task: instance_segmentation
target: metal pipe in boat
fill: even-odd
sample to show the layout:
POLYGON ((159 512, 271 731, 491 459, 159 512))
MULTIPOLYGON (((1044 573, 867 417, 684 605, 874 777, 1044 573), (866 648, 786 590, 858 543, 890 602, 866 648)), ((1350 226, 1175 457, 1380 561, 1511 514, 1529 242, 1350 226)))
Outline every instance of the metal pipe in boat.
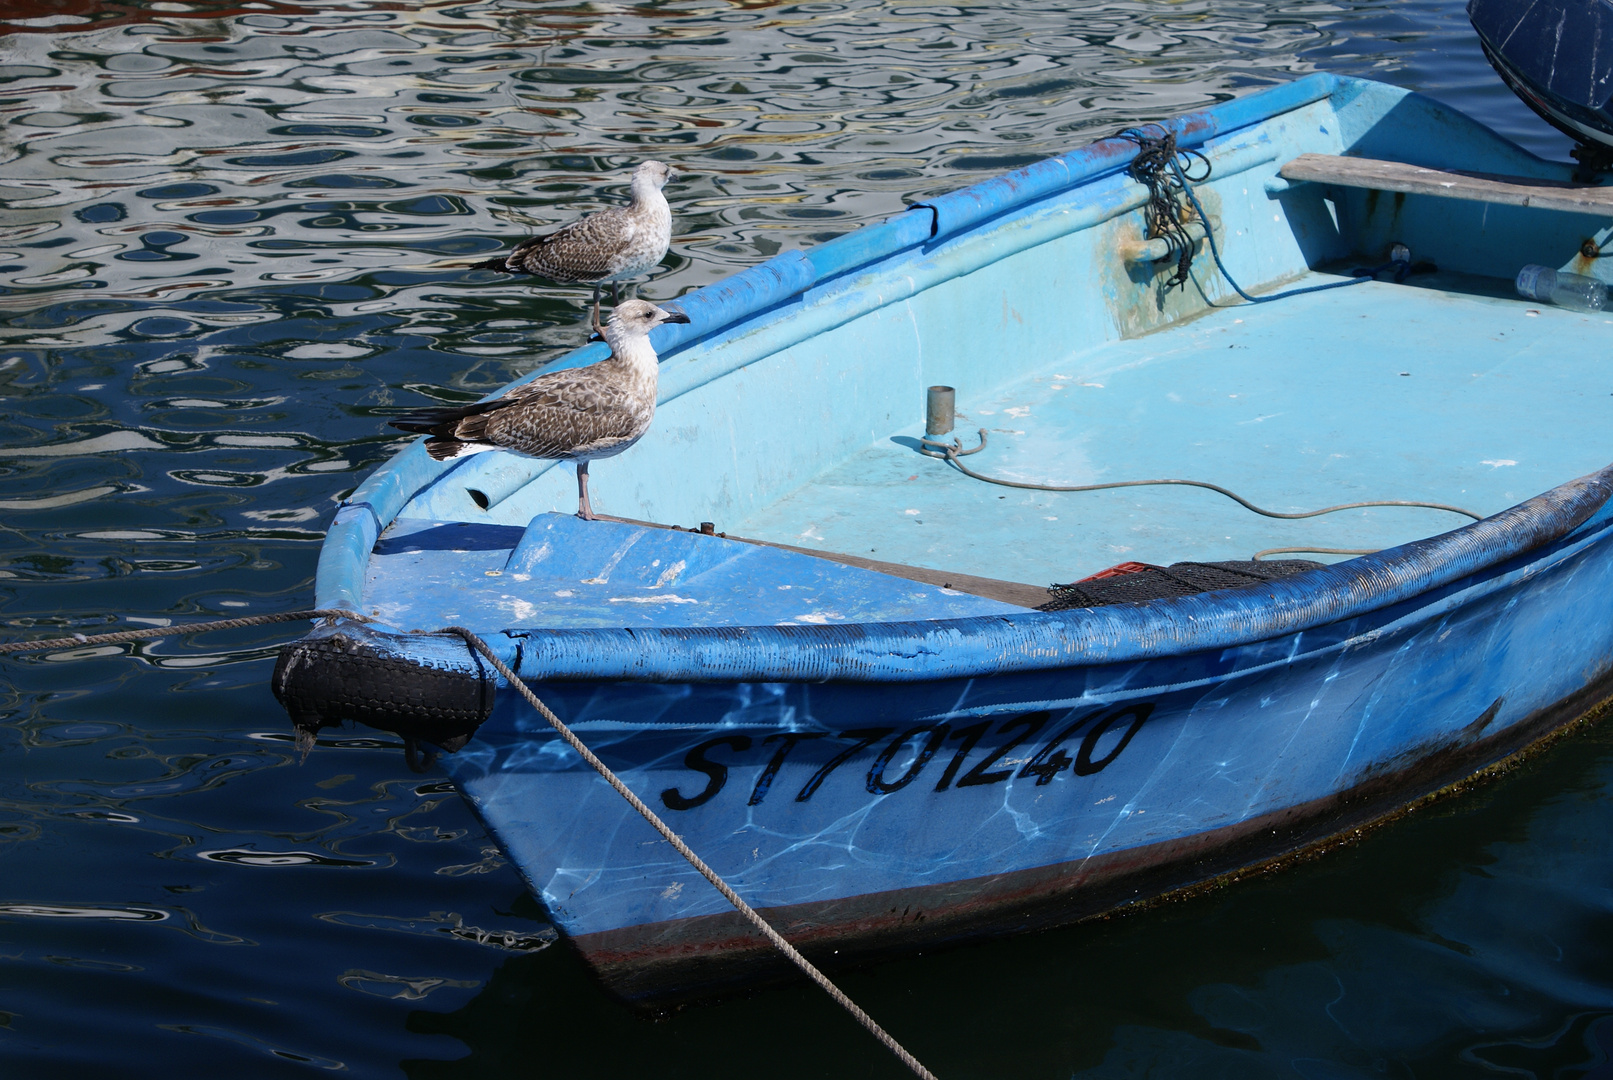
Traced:
MULTIPOLYGON (((1171 257, 1173 253, 1169 242, 1162 237, 1151 240, 1141 240, 1121 245, 1120 252, 1124 261, 1135 264, 1156 262, 1171 257)), ((1201 245, 1207 233, 1202 222, 1196 220, 1183 227, 1197 249, 1201 245)))
POLYGON ((926 411, 926 435, 932 436, 944 434, 953 430, 955 414, 955 390, 952 386, 934 385, 927 388, 926 411))

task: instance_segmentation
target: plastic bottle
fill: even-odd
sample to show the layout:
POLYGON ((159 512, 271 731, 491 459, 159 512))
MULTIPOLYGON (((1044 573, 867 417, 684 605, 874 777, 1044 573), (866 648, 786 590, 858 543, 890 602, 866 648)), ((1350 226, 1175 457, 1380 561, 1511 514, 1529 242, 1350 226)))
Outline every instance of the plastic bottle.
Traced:
POLYGON ((1600 312, 1608 308, 1608 286, 1596 278, 1564 271, 1559 271, 1537 264, 1523 266, 1517 277, 1515 284, 1517 292, 1525 298, 1548 302, 1577 311, 1600 312))

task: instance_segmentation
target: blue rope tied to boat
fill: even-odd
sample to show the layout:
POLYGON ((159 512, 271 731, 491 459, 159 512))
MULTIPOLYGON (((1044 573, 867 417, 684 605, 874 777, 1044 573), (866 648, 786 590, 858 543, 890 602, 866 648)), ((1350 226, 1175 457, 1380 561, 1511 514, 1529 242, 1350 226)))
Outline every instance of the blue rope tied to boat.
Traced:
POLYGON ((1237 294, 1249 303, 1261 303, 1373 281, 1379 274, 1393 269, 1396 283, 1403 281, 1411 268, 1409 259, 1397 258, 1371 269, 1358 269, 1350 279, 1292 289, 1271 295, 1255 296, 1245 291, 1230 274, 1221 256, 1212 225, 1192 187, 1209 179, 1213 168, 1201 151, 1177 148, 1174 133, 1158 125, 1148 125, 1161 131, 1156 137, 1134 127, 1119 134, 1139 144, 1139 153, 1128 168, 1129 174, 1149 189, 1150 197, 1145 209, 1149 239, 1164 238, 1170 252, 1165 259, 1175 259, 1176 268, 1165 284, 1166 289, 1184 287, 1191 278, 1191 269, 1196 243, 1182 219, 1178 195, 1185 197, 1202 223, 1215 265, 1237 294), (1204 166, 1202 176, 1189 175, 1196 161, 1204 166))

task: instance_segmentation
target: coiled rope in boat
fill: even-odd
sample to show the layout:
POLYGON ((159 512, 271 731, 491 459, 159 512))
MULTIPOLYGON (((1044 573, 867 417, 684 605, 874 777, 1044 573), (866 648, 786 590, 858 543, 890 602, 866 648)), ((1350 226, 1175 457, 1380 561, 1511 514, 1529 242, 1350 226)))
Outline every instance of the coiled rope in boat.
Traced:
MULTIPOLYGON (((899 1058, 916 1076, 929 1080, 937 1078, 758 914, 712 869, 606 766, 476 634, 465 627, 450 627, 438 632, 457 635, 487 660, 567 742, 589 764, 705 878, 782 953, 899 1058)), ((0 654, 123 643, 188 633, 239 628, 292 621, 337 618, 366 622, 370 619, 343 609, 314 609, 296 612, 269 614, 200 623, 90 635, 76 634, 72 637, 0 643, 0 654)))
POLYGON ((1147 125, 1160 133, 1154 136, 1137 127, 1117 134, 1138 144, 1139 152, 1128 168, 1129 175, 1148 189, 1150 195, 1144 207, 1148 238, 1166 240, 1168 255, 1160 262, 1175 262, 1174 273, 1164 282, 1166 290, 1183 286, 1192 279, 1191 267, 1197 243, 1187 230, 1185 209, 1179 203, 1184 196, 1203 226, 1213 259, 1225 280, 1248 303, 1262 303, 1374 281, 1380 273, 1393 269, 1397 283, 1414 270, 1407 258, 1396 257, 1376 268, 1356 270, 1350 279, 1286 290, 1278 294, 1251 295, 1238 284, 1223 262, 1211 223, 1192 187, 1209 179, 1213 170, 1207 157, 1197 150, 1178 149, 1174 133, 1157 124, 1147 125), (1196 161, 1203 166, 1202 175, 1190 175, 1196 161))

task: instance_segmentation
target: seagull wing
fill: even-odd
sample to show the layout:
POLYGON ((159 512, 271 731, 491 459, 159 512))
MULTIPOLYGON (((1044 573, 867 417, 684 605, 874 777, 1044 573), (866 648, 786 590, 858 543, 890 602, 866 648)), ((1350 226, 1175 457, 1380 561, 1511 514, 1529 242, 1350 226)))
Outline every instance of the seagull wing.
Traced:
POLYGON ((551 233, 530 238, 511 252, 508 261, 526 271, 561 283, 583 282, 588 283, 605 278, 616 271, 621 252, 630 238, 633 228, 632 218, 620 208, 607 208, 551 233))
POLYGON ((483 438, 534 457, 558 458, 640 437, 653 415, 653 403, 632 394, 624 381, 602 377, 595 367, 552 373, 507 394, 512 406, 486 414, 483 438))

